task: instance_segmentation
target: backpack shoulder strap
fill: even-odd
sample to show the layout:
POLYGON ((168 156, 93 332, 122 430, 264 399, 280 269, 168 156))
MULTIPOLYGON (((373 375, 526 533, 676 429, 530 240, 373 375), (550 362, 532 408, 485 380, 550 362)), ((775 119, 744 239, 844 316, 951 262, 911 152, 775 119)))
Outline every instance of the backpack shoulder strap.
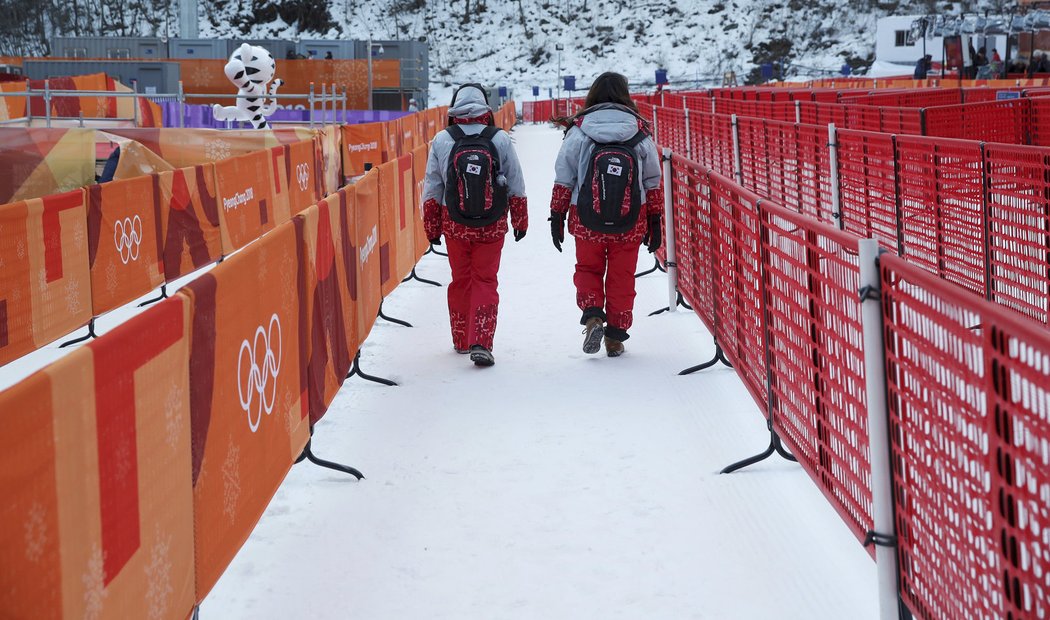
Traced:
POLYGON ((642 131, 638 131, 635 135, 624 143, 625 146, 632 149, 634 148, 648 137, 649 137, 646 133, 642 131))
POLYGON ((466 135, 462 128, 454 124, 447 127, 446 130, 453 140, 458 141, 465 137, 466 135))
POLYGON ((484 128, 480 135, 482 137, 491 141, 495 135, 501 130, 497 127, 489 125, 484 128))

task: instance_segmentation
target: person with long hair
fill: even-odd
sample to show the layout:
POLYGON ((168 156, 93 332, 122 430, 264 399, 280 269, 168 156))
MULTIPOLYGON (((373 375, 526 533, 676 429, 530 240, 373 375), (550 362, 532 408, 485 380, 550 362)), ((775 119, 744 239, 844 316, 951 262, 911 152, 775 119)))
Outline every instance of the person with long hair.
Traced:
POLYGON ((567 128, 555 165, 555 184, 552 192, 550 221, 553 243, 560 253, 567 219, 569 232, 575 237, 576 261, 574 280, 584 333, 583 352, 593 354, 600 350, 603 338, 607 356, 621 356, 632 323, 635 294, 635 273, 641 243, 652 253, 661 246, 661 215, 664 208, 660 159, 647 122, 639 116, 637 106, 631 99, 626 78, 619 73, 607 72, 595 79, 585 99, 585 107, 574 115, 556 120, 567 128))
POLYGON ((512 142, 507 133, 495 127, 493 114, 483 87, 477 84, 465 84, 454 93, 448 112, 448 127, 437 134, 432 142, 427 162, 422 199, 426 235, 432 244, 440 246, 442 234, 446 239, 452 276, 447 293, 453 346, 457 353, 468 354, 476 366, 491 366, 495 363, 492 351, 499 299, 497 277, 505 236, 508 232, 507 215, 509 211, 515 241, 520 241, 526 234, 528 218, 524 179, 512 142))

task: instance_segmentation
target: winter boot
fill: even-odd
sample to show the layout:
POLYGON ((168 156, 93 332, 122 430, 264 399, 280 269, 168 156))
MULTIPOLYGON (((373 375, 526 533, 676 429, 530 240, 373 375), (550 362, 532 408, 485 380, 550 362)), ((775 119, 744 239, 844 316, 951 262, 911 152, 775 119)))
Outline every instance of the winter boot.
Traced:
POLYGON ((491 351, 488 349, 479 345, 473 345, 470 349, 470 359, 476 366, 485 367, 494 365, 494 357, 491 351))
POLYGON ((599 317, 591 317, 586 322, 583 332, 585 336, 583 347, 583 351, 588 354, 593 354, 599 351, 602 339, 605 333, 602 319, 599 317))
POLYGON ((608 357, 617 357, 623 354, 625 350, 623 342, 610 337, 606 334, 604 341, 608 357))

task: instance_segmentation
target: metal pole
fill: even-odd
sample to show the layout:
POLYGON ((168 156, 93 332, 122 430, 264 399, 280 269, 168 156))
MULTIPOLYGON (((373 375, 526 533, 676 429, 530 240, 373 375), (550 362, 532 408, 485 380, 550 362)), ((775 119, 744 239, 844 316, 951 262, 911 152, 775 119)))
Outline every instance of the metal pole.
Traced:
POLYGON ((741 150, 739 136, 739 132, 737 115, 733 114, 731 118, 734 164, 734 173, 738 184, 742 185, 742 167, 741 150))
POLYGON ((327 105, 328 101, 327 84, 322 83, 321 98, 321 124, 322 128, 326 124, 327 120, 327 105))
POLYGON ((342 123, 346 125, 347 111, 347 89, 344 85, 342 92, 342 123))
POLYGON ((665 147, 662 151, 663 155, 664 208, 665 209, 664 236, 666 255, 666 267, 668 278, 669 312, 676 312, 677 305, 677 273, 674 234, 673 213, 672 158, 670 149, 665 147))
POLYGON ((844 229, 844 220, 841 207, 840 177, 839 176, 837 135, 836 126, 831 122, 828 127, 828 136, 830 177, 832 208, 832 217, 836 219, 840 229, 844 229))
POLYGON ((685 128, 686 150, 686 157, 691 160, 693 159, 692 150, 689 110, 684 108, 685 128))
POLYGON ((183 81, 182 83, 181 79, 178 83, 178 103, 179 117, 178 128, 185 128, 185 98, 183 81))
POLYGON ((134 126, 137 127, 139 126, 139 108, 138 99, 137 80, 132 80, 132 87, 134 95, 133 100, 133 118, 134 126))
POLYGON ((315 87, 313 82, 311 82, 310 85, 308 97, 309 110, 308 117, 309 127, 313 129, 314 123, 314 91, 315 87))
POLYGON ((368 90, 367 97, 368 95, 367 110, 373 110, 373 78, 372 55, 372 41, 371 36, 369 36, 367 54, 367 72, 368 90))
POLYGON ((51 102, 50 83, 49 79, 45 79, 44 89, 45 89, 44 97, 45 109, 46 127, 51 128, 51 102))
POLYGON ((895 620, 899 619, 898 592, 898 569, 896 548, 890 452, 890 442, 886 393, 885 356, 879 270, 877 260, 879 249, 878 241, 874 238, 859 240, 859 254, 865 378, 868 413, 868 424, 874 533, 869 534, 875 541, 880 620, 895 620))
POLYGON ((795 100, 795 123, 801 123, 801 100, 795 100))
POLYGON ((27 127, 31 127, 33 115, 32 114, 32 101, 30 93, 31 93, 30 81, 26 80, 26 92, 25 103, 27 123, 27 127))

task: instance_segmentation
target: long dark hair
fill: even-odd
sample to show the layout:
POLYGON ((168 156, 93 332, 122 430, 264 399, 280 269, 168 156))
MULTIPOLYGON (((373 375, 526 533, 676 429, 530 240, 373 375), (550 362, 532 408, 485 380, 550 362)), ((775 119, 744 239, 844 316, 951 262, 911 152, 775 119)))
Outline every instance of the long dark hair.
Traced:
POLYGON ((614 72, 606 72, 596 77, 587 93, 583 109, 570 116, 555 118, 551 121, 566 128, 571 127, 578 117, 586 113, 589 108, 602 103, 612 103, 622 105, 637 113, 638 109, 636 103, 631 99, 627 80, 624 75, 614 72))

